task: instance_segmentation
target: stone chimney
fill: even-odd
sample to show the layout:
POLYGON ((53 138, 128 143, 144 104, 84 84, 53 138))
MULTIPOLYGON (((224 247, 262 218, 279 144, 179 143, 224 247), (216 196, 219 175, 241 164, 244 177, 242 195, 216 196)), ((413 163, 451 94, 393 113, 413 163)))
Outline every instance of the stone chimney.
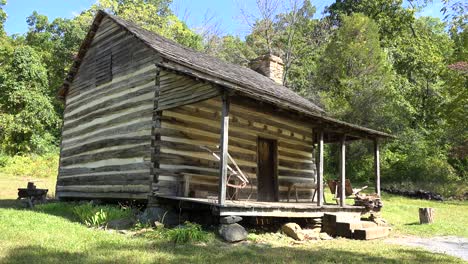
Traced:
POLYGON ((277 83, 283 85, 283 75, 284 65, 283 60, 279 57, 271 54, 267 54, 251 61, 249 65, 251 69, 263 75, 268 77, 277 83))

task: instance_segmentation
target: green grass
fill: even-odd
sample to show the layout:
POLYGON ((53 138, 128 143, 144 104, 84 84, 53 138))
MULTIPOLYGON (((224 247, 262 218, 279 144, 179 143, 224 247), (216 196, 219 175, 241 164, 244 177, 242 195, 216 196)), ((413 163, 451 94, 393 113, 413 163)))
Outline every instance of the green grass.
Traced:
POLYGON ((393 225, 396 233, 422 236, 427 237, 441 235, 451 235, 455 236, 468 237, 468 201, 452 201, 440 202, 406 198, 399 196, 384 194, 383 198, 384 206, 382 211, 382 215, 387 221, 393 225), (428 225, 420 225, 419 222, 418 208, 429 207, 435 208, 435 223, 428 225))
MULTIPOLYGON (((293 240, 278 234, 249 234, 249 242, 233 245, 227 244, 215 239, 209 239, 203 243, 175 244, 168 235, 160 235, 155 231, 139 236, 125 235, 98 229, 88 228, 80 223, 73 211, 76 205, 69 203, 56 203, 40 206, 33 210, 22 209, 20 203, 16 200, 16 188, 25 186, 28 179, 0 174, 0 263, 149 263, 253 263, 257 262, 266 263, 308 263, 312 262, 329 263, 347 263, 351 262, 374 263, 462 263, 460 259, 441 254, 435 254, 417 248, 392 245, 381 240, 373 241, 357 241, 340 239, 295 245, 293 240)), ((468 237, 467 224, 468 202, 447 202, 443 203, 411 199, 388 195, 384 195, 384 203, 383 216, 394 225, 394 234, 411 234, 424 236, 441 235, 454 235, 468 237), (419 207, 436 207, 436 224, 422 226, 417 224, 419 207)), ((40 188, 45 187, 53 190, 55 180, 51 177, 35 184, 40 188)))
POLYGON ((0 208, 0 263, 150 263, 253 263, 257 262, 266 263, 282 263, 286 262, 297 263, 319 262, 324 263, 347 263, 351 262, 377 263, 461 263, 459 259, 440 254, 434 254, 415 248, 408 248, 388 244, 382 241, 355 241, 342 239, 297 245, 292 245, 293 241, 289 238, 275 239, 272 234, 256 235, 255 239, 261 243, 250 243, 234 245, 226 244, 216 240, 201 244, 195 244, 191 243, 179 245, 163 238, 130 236, 108 231, 88 228, 69 218, 72 208, 65 208, 68 204, 61 204, 56 207, 62 211, 54 211, 49 207, 47 211, 18 209, 14 208, 0 208))

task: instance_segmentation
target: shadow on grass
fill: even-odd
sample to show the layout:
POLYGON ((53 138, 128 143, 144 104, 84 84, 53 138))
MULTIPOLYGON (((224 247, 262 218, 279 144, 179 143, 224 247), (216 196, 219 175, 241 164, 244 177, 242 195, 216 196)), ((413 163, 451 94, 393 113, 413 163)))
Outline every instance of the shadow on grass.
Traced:
POLYGON ((444 255, 431 253, 412 249, 400 249, 397 254, 389 256, 383 256, 376 254, 372 256, 362 252, 357 252, 340 249, 313 249, 285 247, 260 247, 252 245, 238 245, 234 246, 219 243, 219 246, 186 245, 179 246, 169 243, 148 243, 141 245, 128 244, 122 245, 114 243, 103 243, 88 247, 84 252, 71 252, 60 249, 52 249, 40 246, 20 246, 9 250, 4 259, 0 259, 6 263, 34 263, 38 262, 45 263, 141 263, 145 262, 170 263, 355 263, 359 262, 366 263, 433 263, 441 261, 445 263, 457 263, 458 260, 444 255))
POLYGON ((14 199, 1 199, 0 202, 0 208, 20 209, 24 209, 26 208, 26 204, 22 201, 14 199))
POLYGON ((410 226, 420 226, 421 225, 420 222, 410 222, 412 223, 407 223, 403 225, 410 226))
POLYGON ((43 213, 56 216, 61 217, 73 222, 77 222, 78 220, 74 214, 73 209, 76 204, 77 203, 67 202, 52 201, 44 204, 39 204, 32 208, 28 207, 25 200, 7 199, 0 199, 0 208, 20 210, 31 210, 39 213, 43 213))

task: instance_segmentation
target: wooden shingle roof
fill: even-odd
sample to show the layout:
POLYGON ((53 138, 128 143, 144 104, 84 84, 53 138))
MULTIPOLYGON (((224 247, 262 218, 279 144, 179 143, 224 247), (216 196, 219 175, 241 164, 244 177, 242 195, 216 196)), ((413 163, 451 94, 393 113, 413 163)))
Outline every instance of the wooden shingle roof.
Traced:
POLYGON ((156 63, 160 66, 187 73, 199 78, 208 80, 219 84, 256 99, 276 105, 282 108, 294 110, 300 113, 319 119, 323 122, 344 127, 350 130, 355 130, 365 134, 371 137, 392 137, 391 135, 378 131, 337 120, 327 116, 323 109, 284 86, 278 84, 269 78, 248 68, 233 64, 183 46, 173 41, 163 37, 153 32, 146 30, 135 24, 113 15, 107 13, 99 10, 88 34, 81 46, 74 64, 72 67, 59 92, 59 97, 65 97, 72 81, 99 25, 103 18, 107 17, 114 21, 154 50, 161 56, 162 60, 156 63))

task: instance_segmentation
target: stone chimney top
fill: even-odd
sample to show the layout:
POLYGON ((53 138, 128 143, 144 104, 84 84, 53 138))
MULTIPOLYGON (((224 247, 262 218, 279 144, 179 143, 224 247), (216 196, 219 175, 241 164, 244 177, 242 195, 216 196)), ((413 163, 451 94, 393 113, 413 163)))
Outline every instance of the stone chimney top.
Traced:
POLYGON ((251 69, 263 75, 268 77, 277 83, 283 85, 283 70, 284 65, 283 61, 280 57, 270 54, 265 55, 261 56, 256 59, 252 60, 249 65, 251 69))

